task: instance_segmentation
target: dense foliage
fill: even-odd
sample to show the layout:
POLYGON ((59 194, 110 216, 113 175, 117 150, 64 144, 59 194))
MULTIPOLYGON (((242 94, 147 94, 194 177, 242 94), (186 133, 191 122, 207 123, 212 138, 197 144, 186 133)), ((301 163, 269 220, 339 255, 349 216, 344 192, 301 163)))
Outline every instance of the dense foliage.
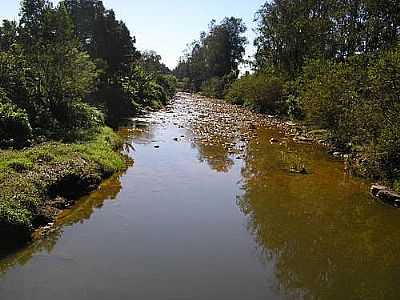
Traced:
POLYGON ((293 79, 302 72, 302 67, 308 59, 317 58, 344 60, 356 54, 373 53, 389 48, 398 42, 399 28, 399 13, 400 5, 398 1, 392 0, 361 0, 355 1, 333 0, 297 0, 293 1, 276 0, 266 2, 257 14, 259 23, 258 30, 258 37, 255 42, 257 49, 256 59, 255 63, 258 69, 272 65, 277 68, 293 79))
POLYGON ((26 111, 17 107, 6 97, 4 92, 0 90, 0 135, 4 138, 2 138, 0 146, 6 146, 13 145, 22 146, 26 144, 32 133, 32 129, 30 125, 26 111))
POLYGON ((228 99, 233 103, 246 106, 259 112, 268 113, 279 113, 282 108, 283 94, 283 85, 284 83, 280 77, 267 73, 259 73, 257 74, 248 74, 242 77, 241 79, 234 82, 228 91, 226 97, 228 99))
POLYGON ((304 119, 311 125, 328 130, 336 147, 353 153, 358 159, 357 170, 365 175, 400 186, 400 123, 398 118, 400 111, 400 3, 396 1, 368 0, 353 1, 331 0, 298 0, 294 1, 274 0, 265 3, 257 14, 258 26, 258 36, 255 42, 257 50, 253 64, 254 74, 245 76, 235 82, 226 94, 227 99, 235 103, 244 104, 265 112, 289 117, 293 119, 304 119))
POLYGON ((328 130, 334 145, 341 150, 354 153, 358 160, 357 170, 365 175, 390 182, 400 187, 400 125, 398 116, 400 112, 400 3, 396 1, 368 0, 351 1, 335 0, 297 0, 293 1, 273 0, 265 3, 257 13, 258 35, 254 43, 257 50, 252 65, 254 70, 238 79, 239 64, 243 62, 244 46, 247 40, 241 35, 247 30, 240 19, 226 18, 218 26, 213 20, 208 31, 202 33, 199 41, 193 42, 175 70, 181 88, 216 97, 224 97, 233 103, 244 105, 257 111, 302 120, 313 126, 328 130))
POLYGON ((212 21, 207 32, 202 32, 199 40, 194 42, 188 46, 187 54, 181 58, 179 63, 174 72, 175 76, 184 83, 182 87, 187 90, 192 90, 196 92, 201 91, 210 96, 222 97, 225 87, 238 78, 239 72, 239 66, 243 61, 247 39, 243 35, 246 31, 246 27, 241 19, 232 17, 226 18, 219 24, 214 21, 212 21))
POLYGON ((343 62, 322 61, 318 60, 311 61, 304 69, 299 97, 308 120, 321 127, 331 131, 338 145, 351 150, 362 147, 365 159, 362 165, 362 171, 375 178, 396 178, 400 176, 400 122, 398 117, 400 113, 400 47, 384 51, 376 56, 354 56, 343 62))
POLYGON ((26 146, 31 142, 49 139, 58 139, 74 135, 73 132, 101 126, 105 121, 112 126, 122 118, 131 116, 142 106, 158 106, 166 103, 175 93, 175 81, 167 74, 170 70, 160 63, 161 57, 150 51, 157 59, 155 64, 148 59, 148 53, 141 54, 135 47, 135 41, 124 23, 117 20, 113 11, 105 9, 101 0, 63 0, 56 6, 47 0, 22 0, 19 23, 5 20, 0 28, 0 135, 0 144, 4 147, 12 146, 17 147, 26 146))

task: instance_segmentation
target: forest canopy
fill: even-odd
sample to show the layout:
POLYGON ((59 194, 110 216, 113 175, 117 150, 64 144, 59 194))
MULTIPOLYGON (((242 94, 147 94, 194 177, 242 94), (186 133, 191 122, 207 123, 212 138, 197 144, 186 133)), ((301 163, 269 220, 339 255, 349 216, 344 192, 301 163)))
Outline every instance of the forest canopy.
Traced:
POLYGON ((113 10, 105 8, 101 0, 64 0, 55 6, 48 0, 22 0, 18 22, 4 20, 0 29, 0 146, 5 147, 18 147, 25 146, 44 139, 65 139, 72 138, 80 131, 97 127, 103 124, 115 125, 120 119, 131 116, 144 106, 159 106, 166 103, 175 93, 175 81, 166 67, 160 63, 161 58, 155 54, 158 59, 157 63, 147 60, 148 54, 139 52, 134 45, 136 41, 125 24, 117 19, 113 10))

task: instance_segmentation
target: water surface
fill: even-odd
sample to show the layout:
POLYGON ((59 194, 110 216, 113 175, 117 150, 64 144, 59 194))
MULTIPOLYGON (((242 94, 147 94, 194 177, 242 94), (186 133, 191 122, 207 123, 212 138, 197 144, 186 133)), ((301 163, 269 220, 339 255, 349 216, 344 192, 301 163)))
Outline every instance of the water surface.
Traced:
POLYGON ((181 93, 173 104, 163 112, 153 113, 120 131, 135 151, 128 147, 126 153, 136 161, 127 171, 106 181, 99 190, 80 200, 76 206, 61 215, 54 229, 43 239, 0 261, 0 300, 33 299, 213 299, 217 300, 252 299, 400 299, 400 211, 377 204, 368 194, 368 183, 351 177, 343 171, 343 162, 330 158, 320 146, 295 144, 276 130, 254 121, 253 130, 239 128, 242 121, 250 116, 235 108, 204 100, 195 100, 181 93), (290 166, 300 162, 306 166, 307 175, 289 173, 290 166), (283 144, 270 144, 271 137, 281 139, 283 144), (240 122, 233 128, 232 120, 240 122))

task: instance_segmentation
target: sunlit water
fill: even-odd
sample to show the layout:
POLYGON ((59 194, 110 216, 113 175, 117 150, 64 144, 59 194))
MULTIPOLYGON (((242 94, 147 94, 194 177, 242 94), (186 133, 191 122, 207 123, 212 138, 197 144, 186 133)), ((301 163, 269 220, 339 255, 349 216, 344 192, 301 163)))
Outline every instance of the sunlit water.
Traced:
MULTIPOLYGON (((187 115, 181 111, 181 102, 177 101, 168 112, 154 113, 152 118, 136 122, 137 129, 120 131, 135 149, 126 153, 136 161, 126 172, 105 182, 99 190, 81 200, 77 205, 60 216, 56 227, 48 236, 0 262, 0 300, 39 299, 135 299, 143 300, 174 299, 247 300, 258 299, 400 299, 400 212, 375 202, 368 194, 368 183, 350 177, 343 172, 343 163, 329 157, 319 146, 287 144, 283 145, 270 145, 270 137, 282 137, 277 130, 259 126, 241 158, 226 152, 217 139, 207 143, 198 141, 189 126, 184 126, 187 115), (298 159, 307 167, 308 175, 295 175, 288 172, 288 165, 298 159)), ((192 106, 190 113, 195 114, 197 108, 192 106)))

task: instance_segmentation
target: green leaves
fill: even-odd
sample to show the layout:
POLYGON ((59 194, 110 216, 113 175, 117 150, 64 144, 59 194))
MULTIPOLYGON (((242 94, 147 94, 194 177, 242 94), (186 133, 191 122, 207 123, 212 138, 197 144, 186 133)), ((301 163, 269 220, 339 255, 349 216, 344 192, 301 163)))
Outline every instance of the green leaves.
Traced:
POLYGON ((364 0, 356 1, 332 0, 321 1, 317 0, 298 0, 294 1, 275 0, 266 2, 257 14, 258 26, 257 30, 258 36, 254 44, 257 46, 256 63, 257 70, 271 65, 284 72, 292 79, 301 74, 303 65, 310 59, 345 59, 356 54, 375 53, 393 46, 399 41, 400 11, 399 1, 364 0))
POLYGON ((0 146, 13 146, 20 147, 26 145, 28 140, 32 134, 32 129, 29 122, 27 113, 22 109, 20 109, 11 103, 2 90, 0 88, 0 146))
MULTIPOLYGON (((211 80, 208 84, 215 84, 212 79, 226 77, 234 74, 234 80, 239 76, 239 65, 243 62, 243 58, 245 51, 245 46, 247 43, 247 38, 243 36, 247 29, 241 19, 232 17, 230 18, 225 18, 220 24, 216 25, 214 20, 211 23, 207 33, 202 33, 199 41, 195 41, 189 47, 186 57, 182 58, 176 69, 175 68, 174 73, 179 79, 189 78, 191 87, 195 91, 199 91, 204 84, 211 80)), ((217 92, 221 95, 224 91, 222 90, 217 92)))
POLYGON ((283 81, 279 76, 268 73, 258 73, 260 74, 247 75, 233 83, 226 96, 227 100, 233 103, 247 106, 259 112, 274 114, 282 112, 283 100, 283 81))

